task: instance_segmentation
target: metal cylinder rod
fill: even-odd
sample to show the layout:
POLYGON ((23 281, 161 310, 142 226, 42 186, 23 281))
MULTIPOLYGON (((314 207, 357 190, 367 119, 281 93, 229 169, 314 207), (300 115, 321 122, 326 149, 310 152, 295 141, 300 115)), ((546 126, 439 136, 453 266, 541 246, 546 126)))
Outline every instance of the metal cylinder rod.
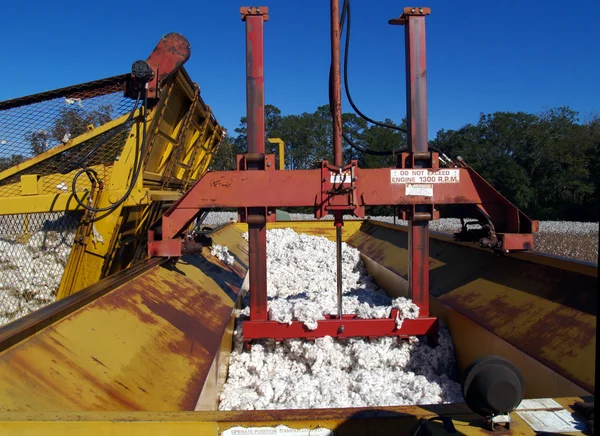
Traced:
MULTIPOLYGON (((426 8, 407 8, 404 12, 405 20, 406 76, 407 98, 408 144, 409 151, 421 156, 429 152, 428 145, 427 86, 425 19, 429 12, 426 8)), ((427 206, 417 205, 414 211, 414 216, 408 223, 409 268, 408 275, 410 297, 419 308, 419 316, 429 316, 429 228, 427 219, 419 222, 418 218, 432 218, 422 215, 428 212, 427 206)), ((425 166, 423 161, 415 161, 415 168, 421 168, 425 166)))
POLYGON ((333 84, 332 96, 333 112, 333 137, 334 165, 340 168, 343 164, 342 145, 342 119, 341 96, 341 71, 340 38, 341 40, 340 28, 339 0, 331 0, 331 45, 333 84))
POLYGON ((336 225, 336 238, 337 254, 336 258, 337 262, 337 279, 338 317, 340 319, 342 319, 342 313, 343 315, 342 306, 342 282, 343 278, 342 273, 342 229, 341 225, 336 225))
MULTIPOLYGON (((246 90, 247 112, 247 139, 249 159, 246 166, 249 171, 257 171, 264 170, 264 159, 255 159, 257 155, 265 155, 264 97, 264 57, 263 24, 268 18, 268 7, 252 8, 241 7, 240 11, 246 26, 246 90)), ((248 224, 249 267, 250 319, 256 321, 267 320, 267 277, 266 254, 266 207, 248 208, 247 220, 248 224)))

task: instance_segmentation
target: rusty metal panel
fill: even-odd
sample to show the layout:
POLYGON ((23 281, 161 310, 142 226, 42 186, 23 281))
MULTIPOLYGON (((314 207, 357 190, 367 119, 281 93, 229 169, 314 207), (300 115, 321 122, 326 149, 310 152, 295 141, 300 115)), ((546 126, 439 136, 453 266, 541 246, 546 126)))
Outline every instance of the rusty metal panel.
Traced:
MULTIPOLYGON (((574 268, 561 268, 541 262, 525 261, 524 258, 535 259, 534 253, 519 257, 506 256, 496 257, 492 253, 440 239, 430 238, 430 290, 432 295, 462 314, 589 392, 593 392, 594 378, 597 283, 597 277, 579 272, 574 268)), ((365 222, 360 230, 347 241, 365 255, 402 277, 407 278, 408 253, 406 233, 398 227, 365 222)))
POLYGON ((567 306, 548 299, 543 295, 535 295, 526 290, 515 289, 486 280, 482 278, 441 296, 440 300, 468 318, 504 339, 590 392, 594 391, 595 354, 596 332, 596 316, 567 306))
MULTIPOLYGON (((447 405, 384 407, 374 409, 360 408, 335 409, 222 412, 69 412, 43 413, 0 413, 0 432, 10 434, 18 432, 34 436, 77 434, 126 436, 175 434, 184 436, 191 435, 217 435, 235 427, 275 427, 281 425, 294 429, 313 429, 322 428, 335 431, 335 436, 360 434, 379 435, 414 435, 421 421, 427 421, 422 433, 444 435, 449 434, 488 435, 493 433, 484 428, 480 420, 463 405, 447 405), (442 422, 430 419, 444 415, 452 420, 457 433, 448 433, 442 422)), ((534 431, 518 414, 513 412, 510 431, 502 433, 508 435, 534 435, 534 431)), ((568 397, 553 399, 569 413, 574 413, 573 404, 581 398, 568 397)))
MULTIPOLYGON (((239 248, 246 243, 231 225, 228 233, 242 242, 229 244, 231 237, 226 234, 222 241, 236 258, 236 265, 225 265, 206 252, 206 259, 199 256, 184 256, 178 262, 156 266, 33 335, 27 337, 0 354, 0 411, 141 410, 161 411, 193 410, 195 406, 228 323, 246 272, 247 254, 239 248)), ((218 233, 214 241, 220 243, 218 233)))
POLYGON ((458 368, 462 371, 475 360, 486 355, 498 355, 517 365, 525 380, 525 398, 549 398, 559 396, 590 396, 590 393, 534 358, 525 351, 521 350, 475 321, 460 313, 433 296, 430 301, 432 314, 443 320, 448 327, 453 339, 458 368))

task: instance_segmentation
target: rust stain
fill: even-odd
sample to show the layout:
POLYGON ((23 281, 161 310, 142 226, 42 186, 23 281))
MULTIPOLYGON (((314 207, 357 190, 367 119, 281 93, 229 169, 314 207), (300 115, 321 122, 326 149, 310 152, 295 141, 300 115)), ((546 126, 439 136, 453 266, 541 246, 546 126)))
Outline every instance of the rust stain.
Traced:
POLYGON ((496 334, 535 359, 589 391, 593 386, 585 381, 586 377, 593 381, 593 374, 585 374, 590 368, 582 368, 572 361, 584 362, 588 357, 591 344, 595 341, 596 329, 581 319, 581 314, 569 307, 553 305, 538 297, 532 302, 530 297, 524 300, 511 298, 512 294, 508 293, 487 299, 483 288, 480 292, 456 291, 442 297, 443 301, 468 318, 478 323, 488 330, 496 334), (528 324, 522 324, 524 319, 530 320, 528 324))
MULTIPOLYGON (((31 396, 45 396, 49 394, 55 397, 67 400, 67 404, 74 408, 85 408, 89 406, 81 396, 76 394, 76 388, 80 380, 84 380, 96 388, 94 392, 103 392, 107 398, 96 396, 110 408, 119 407, 130 410, 139 410, 139 405, 125 397, 111 383, 103 381, 91 372, 80 366, 75 366, 70 357, 48 343, 35 338, 35 346, 47 354, 54 357, 68 366, 74 373, 71 380, 57 379, 44 371, 44 367, 39 365, 43 362, 38 361, 34 364, 25 353, 17 349, 10 351, 10 367, 4 370, 5 374, 9 371, 16 376, 13 386, 21 391, 25 388, 24 396, 28 390, 31 396)), ((94 404, 93 407, 101 408, 101 404, 94 404)), ((20 408, 14 410, 24 410, 20 408)), ((6 382, 6 377, 3 377, 6 382)))
POLYGON ((91 356, 91 358, 92 360, 106 368, 107 368, 106 365, 103 364, 100 360, 93 356, 91 356))
POLYGON ((130 387, 128 387, 119 381, 117 380, 115 380, 115 382, 127 390, 131 392, 132 391, 128 388, 130 387))
POLYGON ((103 308, 107 310, 121 309, 136 316, 136 318, 143 323, 153 325, 159 324, 153 315, 142 310, 131 295, 131 291, 137 290, 137 286, 130 283, 123 287, 122 292, 111 293, 106 297, 96 301, 97 307, 90 305, 83 308, 82 311, 90 311, 97 310, 97 308, 103 308))

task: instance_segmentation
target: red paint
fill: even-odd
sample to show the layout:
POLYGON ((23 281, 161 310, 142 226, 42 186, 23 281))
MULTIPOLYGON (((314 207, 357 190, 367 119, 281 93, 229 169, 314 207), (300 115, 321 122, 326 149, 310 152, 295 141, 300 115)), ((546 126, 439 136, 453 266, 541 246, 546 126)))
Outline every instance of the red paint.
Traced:
POLYGON ((418 335, 434 335, 437 329, 437 317, 420 317, 416 319, 405 319, 400 329, 396 329, 395 316, 398 309, 394 309, 389 319, 360 319, 353 315, 344 315, 342 320, 337 319, 337 315, 329 315, 326 320, 319 320, 317 329, 311 331, 300 322, 295 321, 290 324, 273 321, 244 321, 243 332, 245 342, 256 339, 273 338, 285 339, 294 338, 317 338, 327 336, 338 338, 363 337, 378 337, 387 336, 404 337, 418 335), (343 333, 339 330, 343 326, 343 333))
MULTIPOLYGON (((245 15, 246 31, 246 53, 247 131, 248 153, 265 155, 264 97, 264 50, 263 25, 266 12, 266 8, 261 8, 261 13, 257 10, 251 10, 245 15)), ((247 209, 246 214, 248 225, 249 251, 249 274, 250 316, 251 320, 267 320, 267 281, 266 252, 266 209, 263 202, 259 207, 252 207, 247 209)), ((266 174, 265 159, 246 161, 246 171, 266 174)))
MULTIPOLYGON (((432 196, 407 196, 405 183, 392 183, 391 168, 359 169, 357 160, 342 166, 341 157, 341 136, 334 121, 334 166, 323 160, 320 168, 312 170, 274 171, 274 155, 265 155, 263 24, 267 17, 268 8, 241 8, 242 17, 246 24, 246 70, 247 80, 248 154, 238 156, 238 171, 208 172, 162 216, 162 240, 156 241, 150 232, 149 254, 156 256, 173 255, 180 246, 174 241, 203 209, 213 207, 238 207, 240 220, 249 223, 250 320, 243 323, 245 340, 264 338, 322 337, 387 336, 434 335, 437 330, 436 318, 429 317, 429 231, 427 218, 438 218, 437 206, 444 204, 475 204, 489 216, 495 227, 495 233, 504 246, 513 250, 533 248, 532 231, 538 226, 501 195, 464 162, 454 164, 460 175, 456 183, 434 183, 432 196), (394 311, 390 318, 375 320, 358 319, 353 315, 345 315, 342 320, 332 315, 311 332, 298 322, 287 325, 268 320, 266 268, 266 232, 267 212, 279 207, 313 207, 317 219, 331 213, 338 217, 332 225, 342 226, 342 214, 364 217, 365 206, 398 205, 409 209, 403 212, 409 219, 422 217, 425 221, 409 221, 408 241, 409 257, 409 290, 414 303, 420 307, 420 319, 405 320, 400 330, 395 328, 394 311), (330 177, 341 169, 352 176, 343 183, 332 183, 330 177)), ((406 74, 409 153, 400 155, 399 168, 446 170, 439 168, 437 153, 429 153, 427 130, 427 75, 425 49, 425 17, 430 11, 426 8, 408 8, 397 22, 406 26, 406 74)), ((335 80, 339 57, 338 0, 331 0, 332 14, 332 47, 335 80)), ((335 121, 339 102, 336 92, 339 83, 334 80, 335 121)))
MULTIPOLYGON (((427 93, 427 75, 425 49, 425 17, 408 15, 406 19, 405 30, 407 109, 409 123, 408 136, 408 149, 410 153, 428 152, 427 93)), ((429 315, 429 230, 428 221, 415 222, 409 219, 408 228, 408 240, 409 262, 408 276, 409 286, 409 295, 413 302, 420 307, 420 312, 425 316, 429 315)), ((426 162, 414 160, 414 154, 411 160, 412 168, 424 168, 429 166, 426 162)), ((430 212, 431 207, 423 205, 419 205, 414 208, 414 212, 430 212)))

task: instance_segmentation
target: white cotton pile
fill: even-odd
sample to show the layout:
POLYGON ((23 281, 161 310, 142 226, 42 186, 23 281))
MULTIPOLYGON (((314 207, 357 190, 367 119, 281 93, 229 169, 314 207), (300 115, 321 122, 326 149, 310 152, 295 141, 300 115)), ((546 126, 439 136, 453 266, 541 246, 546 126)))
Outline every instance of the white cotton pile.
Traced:
POLYGON ((406 405, 452 403, 462 401, 460 385, 453 380, 455 359, 452 341, 446 329, 442 328, 439 334, 439 345, 434 348, 413 337, 409 342, 400 342, 394 338, 383 338, 373 341, 356 338, 340 341, 329 337, 319 338, 312 342, 298 339, 286 340, 278 344, 268 340, 252 345, 251 351, 243 351, 240 326, 235 332, 234 347, 230 359, 228 378, 221 395, 219 410, 295 409, 349 407, 376 407, 406 405))
POLYGON ((54 301, 73 243, 75 232, 71 231, 60 232, 50 231, 40 231, 33 234, 26 243, 20 243, 15 240, 6 239, 0 240, 0 326, 26 315, 54 301))
MULTIPOLYGON (((267 286, 269 319, 288 324, 293 320, 301 321, 310 329, 316 329, 319 320, 325 319, 324 315, 337 314, 337 279, 336 246, 334 242, 322 236, 299 234, 289 228, 272 229, 267 232, 267 286)), ((343 314, 357 314, 359 318, 386 318, 390 316, 392 308, 400 309, 398 323, 400 326, 403 318, 416 319, 420 308, 404 297, 392 299, 374 283, 373 279, 367 273, 358 250, 342 242, 343 314)), ((247 232, 243 236, 247 238, 247 232)))
MULTIPOLYGON (((219 410, 287 409, 347 407, 374 407, 415 404, 432 404, 461 401, 460 385, 453 381, 455 361, 453 343, 446 329, 442 328, 439 334, 439 346, 432 348, 415 337, 403 343, 394 338, 333 340, 330 336, 310 341, 296 339, 277 343, 269 339, 252 345, 249 351, 242 349, 241 324, 238 323, 234 337, 234 348, 230 358, 229 375, 220 398, 219 410)), ((324 314, 337 314, 335 244, 326 238, 298 234, 290 229, 275 229, 267 231, 267 246, 269 318, 283 322, 300 320, 313 329, 324 314)), ((343 293, 344 313, 357 313, 364 318, 379 318, 389 316, 392 306, 401 309, 401 319, 418 317, 418 307, 405 298, 391 299, 367 275, 357 250, 345 244, 343 248, 343 268, 344 280, 343 293)), ((248 306, 241 312, 247 314, 248 306)))
POLYGON ((228 252, 228 248, 217 244, 211 247, 211 254, 216 257, 220 260, 230 265, 233 265, 235 260, 233 256, 228 252))

